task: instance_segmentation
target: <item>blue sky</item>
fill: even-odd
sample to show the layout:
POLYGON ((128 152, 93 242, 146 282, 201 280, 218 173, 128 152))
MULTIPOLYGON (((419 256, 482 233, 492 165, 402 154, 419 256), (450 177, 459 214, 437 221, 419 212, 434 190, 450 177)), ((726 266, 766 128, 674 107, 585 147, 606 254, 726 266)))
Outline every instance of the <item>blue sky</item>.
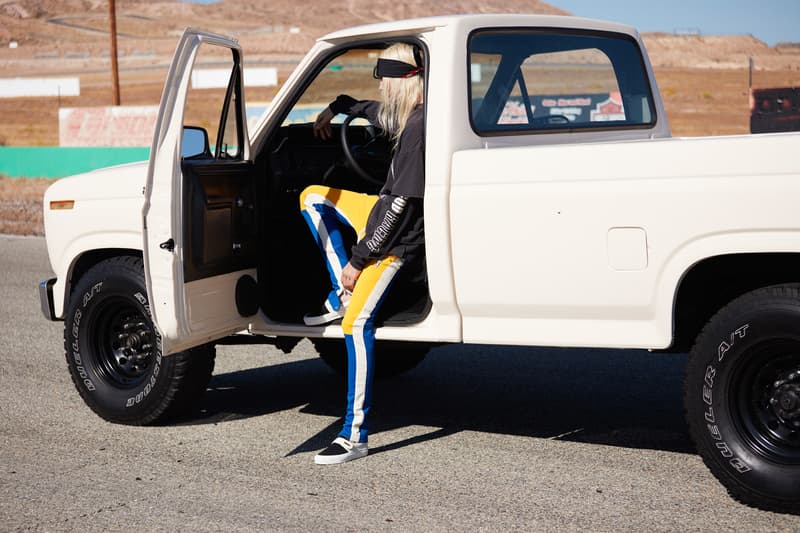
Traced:
POLYGON ((686 30, 698 30, 705 35, 750 34, 772 46, 779 42, 800 42, 800 0, 594 0, 544 0, 550 4, 578 16, 616 21, 632 25, 642 32, 658 31, 667 32, 686 30))

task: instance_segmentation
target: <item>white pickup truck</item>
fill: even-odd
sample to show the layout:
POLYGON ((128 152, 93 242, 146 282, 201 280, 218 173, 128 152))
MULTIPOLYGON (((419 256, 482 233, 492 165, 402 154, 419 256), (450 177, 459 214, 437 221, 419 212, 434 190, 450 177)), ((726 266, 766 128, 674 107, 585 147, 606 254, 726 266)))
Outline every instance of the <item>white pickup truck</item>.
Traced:
POLYGON ((421 47, 425 63, 426 188, 425 192, 426 268, 398 284, 386 304, 378 332, 380 372, 388 375, 414 366, 435 343, 470 343, 586 347, 642 348, 690 354, 684 389, 689 429, 706 464, 737 499, 766 508, 795 512, 800 508, 800 140, 800 134, 673 139, 640 34, 628 26, 568 17, 505 15, 474 15, 429 18, 371 25, 330 33, 317 41, 251 129, 247 122, 241 48, 233 39, 188 29, 179 42, 165 85, 149 162, 105 169, 57 181, 44 198, 47 245, 55 278, 40 283, 42 309, 50 320, 64 320, 66 360, 75 384, 86 403, 106 421, 143 425, 184 411, 205 389, 213 368, 215 342, 238 332, 283 346, 310 337, 328 364, 341 369, 344 359, 340 325, 306 327, 301 317, 326 294, 324 266, 299 211, 298 195, 308 184, 323 183, 374 193, 386 171, 391 152, 384 135, 350 117, 335 126, 337 140, 315 140, 311 128, 314 114, 341 93, 374 99, 377 83, 371 78, 377 52, 398 40, 421 47), (226 80, 218 98, 190 83, 195 66, 212 63, 225 69, 226 80))

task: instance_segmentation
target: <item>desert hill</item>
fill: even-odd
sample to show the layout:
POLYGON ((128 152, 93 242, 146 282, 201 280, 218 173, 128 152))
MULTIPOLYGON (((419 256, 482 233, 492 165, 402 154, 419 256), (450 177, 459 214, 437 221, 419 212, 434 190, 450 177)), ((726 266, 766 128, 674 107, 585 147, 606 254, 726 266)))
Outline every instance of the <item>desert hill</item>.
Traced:
MULTIPOLYGON (((386 20, 458 13, 531 13, 569 15, 566 11, 538 0, 446 0, 434 3, 427 0, 347 0, 335 2, 320 2, 316 0, 228 0, 212 4, 199 4, 158 0, 116 0, 118 43, 121 65, 127 62, 154 62, 155 58, 170 55, 181 32, 187 26, 198 27, 237 37, 244 47, 248 58, 279 54, 295 56, 304 53, 318 36, 338 28, 386 20)), ((82 59, 108 59, 108 0, 0 0, 0 63, 9 74, 24 75, 25 67, 38 72, 38 65, 30 60, 57 60, 61 68, 82 68, 82 59), (12 41, 17 43, 17 49, 8 49, 12 41)), ((800 49, 771 47, 751 36, 723 36, 654 34, 645 34, 645 39, 653 64, 657 67, 721 68, 744 68, 750 56, 755 58, 759 69, 800 70, 800 49)))
MULTIPOLYGON (((120 47, 132 51, 136 48, 143 50, 157 48, 162 40, 174 46, 175 39, 186 26, 198 27, 234 36, 243 41, 251 41, 255 53, 284 52, 302 54, 317 37, 335 29, 367 23, 417 17, 470 12, 483 13, 522 12, 565 15, 569 13, 536 0, 447 0, 434 3, 424 0, 408 0, 402 3, 389 0, 350 0, 334 2, 321 2, 317 0, 231 0, 210 4, 196 4, 177 1, 117 0, 116 7, 120 47)), ((108 17, 108 0, 0 0, 0 47, 13 39, 22 47, 47 47, 73 51, 107 43, 108 17)))

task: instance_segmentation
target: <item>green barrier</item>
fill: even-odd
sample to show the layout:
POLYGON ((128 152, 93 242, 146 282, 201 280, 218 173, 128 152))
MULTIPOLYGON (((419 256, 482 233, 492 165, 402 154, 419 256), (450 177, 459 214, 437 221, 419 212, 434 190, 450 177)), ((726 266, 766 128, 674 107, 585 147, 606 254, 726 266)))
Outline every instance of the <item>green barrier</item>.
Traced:
POLYGON ((150 152, 150 147, 0 147, 0 173, 12 177, 38 177, 57 178, 85 172, 109 166, 147 160, 150 152))

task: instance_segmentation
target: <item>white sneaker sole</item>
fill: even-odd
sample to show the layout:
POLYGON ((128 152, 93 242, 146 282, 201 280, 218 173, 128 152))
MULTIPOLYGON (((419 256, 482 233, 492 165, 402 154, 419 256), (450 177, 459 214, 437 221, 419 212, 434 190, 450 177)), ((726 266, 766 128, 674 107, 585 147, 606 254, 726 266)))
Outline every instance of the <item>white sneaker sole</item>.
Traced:
POLYGON ((351 451, 345 454, 328 456, 320 455, 315 456, 314 460, 315 464, 322 465, 340 464, 364 457, 368 455, 368 449, 359 450, 354 447, 351 451))
POLYGON ((304 324, 310 326, 323 325, 334 321, 343 317, 344 315, 344 308, 338 311, 332 311, 323 315, 313 316, 309 316, 307 315, 303 317, 304 324))

